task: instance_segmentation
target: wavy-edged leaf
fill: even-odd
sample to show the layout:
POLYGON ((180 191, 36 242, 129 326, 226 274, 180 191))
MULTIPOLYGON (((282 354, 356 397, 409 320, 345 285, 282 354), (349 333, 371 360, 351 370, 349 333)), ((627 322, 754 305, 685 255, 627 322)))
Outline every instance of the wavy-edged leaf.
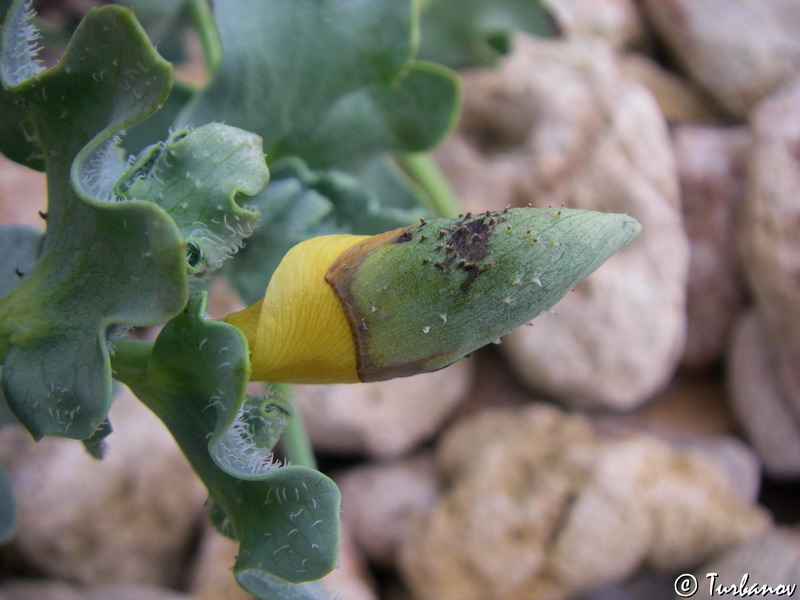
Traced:
POLYGON ((111 376, 106 339, 112 324, 149 325, 164 321, 181 309, 187 298, 182 241, 176 225, 162 209, 151 202, 112 202, 111 187, 125 165, 115 147, 116 132, 156 111, 169 92, 172 70, 156 53, 129 10, 112 6, 91 10, 76 31, 60 63, 5 91, 24 105, 35 125, 38 142, 45 150, 48 178, 48 211, 47 230, 39 259, 11 294, 0 299, 0 356, 4 358, 3 388, 12 411, 34 436, 55 435, 84 439, 92 435, 106 417, 111 399, 111 376))
POLYGON ((253 134, 219 123, 212 123, 194 130, 180 130, 172 133, 166 141, 146 148, 116 185, 116 192, 120 197, 153 201, 164 209, 175 221, 187 245, 187 268, 191 274, 204 274, 219 267, 223 261, 240 248, 245 237, 250 235, 260 218, 259 211, 238 205, 237 201, 241 195, 252 196, 261 190, 267 182, 268 174, 260 138, 253 134))
POLYGON ((271 165, 271 183, 253 199, 253 205, 262 211, 262 224, 254 233, 236 259, 226 266, 226 273, 239 293, 247 303, 252 303, 262 296, 273 271, 287 251, 296 244, 313 236, 337 233, 373 234, 410 224, 427 214, 419 206, 403 207, 382 206, 372 192, 356 178, 344 172, 331 170, 313 171, 297 158, 287 158, 271 165))
POLYGON ((3 25, 0 31, 0 80, 4 87, 13 87, 33 77, 43 69, 42 62, 36 57, 41 49, 38 43, 40 33, 33 24, 32 20, 35 14, 30 0, 18 0, 10 5, 3 19, 3 25))
MULTIPOLYGON (((245 338, 236 328, 221 322, 208 321, 203 315, 205 293, 193 294, 185 311, 166 325, 156 342, 150 357, 138 372, 120 369, 120 376, 133 390, 166 424, 208 489, 217 526, 241 542, 234 573, 259 570, 266 579, 274 578, 283 585, 319 579, 333 568, 338 551, 339 493, 332 481, 318 471, 298 466, 283 467, 262 473, 258 481, 243 481, 223 471, 220 467, 229 465, 229 461, 214 461, 210 451, 235 424, 249 375, 249 363, 245 338)), ((255 579, 261 576, 245 575, 255 579)))
POLYGON ((292 155, 301 157, 313 167, 355 169, 381 152, 426 150, 437 143, 453 123, 460 91, 456 75, 440 66, 412 61, 414 50, 415 9, 412 0, 330 2, 322 0, 219 0, 214 7, 223 50, 223 63, 212 84, 185 110, 179 122, 198 125, 217 119, 262 135, 270 160, 292 155))
POLYGON ((558 25, 540 0, 427 0, 420 14, 420 57, 456 68, 476 66, 494 66, 500 58, 511 50, 513 33, 518 30, 541 37, 556 37, 559 33, 558 25))

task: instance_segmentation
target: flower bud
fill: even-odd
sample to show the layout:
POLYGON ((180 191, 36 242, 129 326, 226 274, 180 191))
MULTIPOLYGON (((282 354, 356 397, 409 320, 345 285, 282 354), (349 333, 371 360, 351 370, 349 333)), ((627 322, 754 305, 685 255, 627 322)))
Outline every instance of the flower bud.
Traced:
POLYGON ((583 278, 639 234, 638 221, 625 215, 565 209, 520 208, 452 219, 437 219, 373 236, 334 235, 310 239, 292 248, 276 269, 263 300, 225 319, 245 332, 252 354, 252 379, 304 383, 376 381, 440 369, 505 334, 552 306, 583 278))

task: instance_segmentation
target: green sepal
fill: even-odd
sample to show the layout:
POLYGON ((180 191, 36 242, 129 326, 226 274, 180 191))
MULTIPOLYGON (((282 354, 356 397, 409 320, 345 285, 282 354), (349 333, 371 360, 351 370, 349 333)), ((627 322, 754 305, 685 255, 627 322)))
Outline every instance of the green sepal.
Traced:
POLYGON ((252 201, 252 205, 261 211, 262 223, 236 258, 225 266, 225 272, 237 291, 248 304, 263 296, 268 281, 282 258, 292 246, 311 237, 336 233, 373 234, 410 224, 428 214, 417 206, 397 207, 381 205, 373 193, 352 175, 337 170, 311 170, 301 159, 287 158, 273 164, 270 169, 271 181, 252 201))
POLYGON ((576 210, 520 208, 452 219, 438 219, 368 240, 342 254, 326 275, 343 305, 356 342, 359 379, 373 381, 439 369, 516 328, 552 306, 576 284, 636 237, 641 227, 635 219, 625 215, 576 210))
POLYGON ((165 321, 180 310, 188 297, 181 238, 173 221, 160 207, 148 202, 113 202, 112 187, 124 165, 116 146, 116 132, 154 113, 169 93, 172 68, 158 56, 130 11, 121 7, 109 6, 91 10, 77 29, 61 61, 51 69, 33 73, 4 91, 25 107, 33 123, 37 144, 44 149, 48 179, 48 208, 47 231, 38 261, 12 292, 0 300, 0 357, 4 358, 3 386, 10 408, 36 439, 48 434, 83 439, 90 437, 107 416, 111 398, 111 377, 106 338, 115 324, 145 326, 165 321))
MULTIPOLYGON (((249 375, 249 360, 245 337, 236 328, 223 322, 209 321, 204 315, 205 293, 192 294, 185 311, 165 326, 150 353, 143 352, 140 360, 126 363, 141 345, 129 340, 119 341, 119 363, 114 363, 119 376, 165 423, 209 491, 215 525, 239 541, 240 550, 233 569, 235 574, 254 570, 263 571, 264 577, 280 579, 285 585, 319 579, 334 567, 338 550, 339 491, 331 480, 317 471, 299 466, 276 467, 271 465, 258 475, 258 480, 243 481, 225 471, 234 461, 214 461, 215 447, 237 423, 249 375)), ((261 444, 271 437, 267 434, 258 440, 261 444)), ((258 418, 248 423, 257 426, 258 418)), ((231 470, 240 474, 238 466, 231 470)))
POLYGON ((217 268, 242 245, 244 238, 250 235, 261 217, 258 210, 242 206, 237 202, 241 195, 252 196, 265 186, 269 177, 260 137, 221 123, 212 123, 194 130, 174 131, 165 142, 152 145, 141 152, 129 170, 120 178, 115 187, 116 195, 131 200, 149 200, 161 206, 175 221, 186 244, 187 271, 195 275, 202 275, 217 268))

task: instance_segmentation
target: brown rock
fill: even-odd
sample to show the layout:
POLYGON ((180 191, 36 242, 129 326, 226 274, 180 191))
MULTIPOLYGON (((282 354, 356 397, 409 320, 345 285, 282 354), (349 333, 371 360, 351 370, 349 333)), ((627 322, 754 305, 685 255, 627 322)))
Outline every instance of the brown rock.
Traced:
POLYGON ((675 166, 665 122, 649 92, 622 77, 610 46, 600 41, 552 42, 519 38, 514 54, 496 71, 477 71, 465 77, 465 107, 459 128, 436 154, 466 209, 475 211, 528 203, 630 213, 643 224, 642 235, 583 282, 554 307, 555 314, 535 319, 533 327, 519 328, 502 343, 520 379, 572 406, 631 409, 663 387, 675 368, 683 346, 686 326, 685 305, 688 246, 681 222, 675 166))
POLYGON ((106 458, 100 462, 91 458, 79 442, 49 437, 36 444, 16 427, 0 430, 2 459, 8 467, 18 501, 19 531, 9 548, 18 558, 42 573, 85 584, 116 583, 176 584, 206 494, 167 429, 124 388, 116 398, 109 416, 116 431, 109 437, 106 458))
POLYGON ((405 378, 373 383, 293 386, 297 401, 303 413, 313 445, 318 451, 362 455, 384 459, 402 456, 432 437, 466 395, 472 375, 472 364, 469 359, 464 359, 440 371, 405 378))
POLYGON ((771 93, 800 69, 800 4, 791 0, 653 0, 645 0, 642 4, 648 18, 673 55, 693 78, 733 116, 743 119, 754 104, 771 93))
POLYGON ((767 337, 760 315, 754 310, 741 318, 734 335, 727 368, 728 385, 730 392, 731 404, 741 426, 761 460, 767 473, 777 478, 800 478, 800 413, 791 403, 780 383, 776 369, 777 359, 767 337))
POLYGON ((397 548, 407 536, 412 521, 415 517, 428 511, 438 499, 438 479, 431 456, 424 454, 388 463, 368 465, 357 467, 335 478, 342 494, 342 517, 352 531, 354 540, 371 562, 385 568, 391 568, 395 563, 397 548))
POLYGON ((751 125, 753 140, 751 155, 749 187, 738 228, 741 261, 776 360, 779 385, 796 412, 800 413, 800 294, 800 78, 796 78, 782 90, 759 105, 753 114, 751 125))
POLYGON ((764 511, 740 500, 714 462, 697 453, 677 451, 656 440, 642 435, 607 436, 596 433, 585 418, 567 415, 541 404, 520 410, 489 412, 458 424, 446 434, 439 449, 439 465, 452 486, 428 516, 420 519, 402 548, 401 564, 406 580, 419 600, 513 599, 517 600, 556 599, 626 578, 645 565, 662 570, 690 568, 728 546, 761 534, 771 521, 764 511))
POLYGON ((751 140, 747 130, 739 127, 731 128, 686 126, 676 128, 672 134, 681 186, 681 195, 685 227, 690 241, 690 262, 687 307, 688 319, 687 340, 683 360, 684 365, 696 369, 707 368, 719 362, 725 353, 732 326, 743 305, 743 290, 736 253, 734 234, 734 216, 742 201, 745 189, 744 179, 751 140))

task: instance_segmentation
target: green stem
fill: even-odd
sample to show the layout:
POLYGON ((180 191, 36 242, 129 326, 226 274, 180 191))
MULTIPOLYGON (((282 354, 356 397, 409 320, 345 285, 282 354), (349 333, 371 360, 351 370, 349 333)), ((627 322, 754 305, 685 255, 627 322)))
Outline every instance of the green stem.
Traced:
POLYGON ((207 68, 212 77, 217 71, 221 63, 222 57, 222 52, 220 39, 213 13, 209 4, 208 0, 191 0, 190 5, 191 14, 197 31, 199 36, 207 68))
POLYGON ((291 464, 317 469, 317 464, 313 449, 310 441, 300 409, 294 402, 294 396, 290 385, 277 383, 271 385, 293 405, 293 414, 288 420, 287 426, 282 436, 280 444, 284 454, 291 464))
POLYGON ((145 376, 148 361, 153 351, 154 343, 148 341, 129 338, 121 338, 113 341, 114 352, 111 358, 113 377, 129 386, 142 380, 145 376))
POLYGON ((454 218, 458 216, 460 209, 458 200, 447 179, 429 153, 397 154, 396 159, 398 163, 423 189, 427 196, 427 208, 440 217, 454 218))

